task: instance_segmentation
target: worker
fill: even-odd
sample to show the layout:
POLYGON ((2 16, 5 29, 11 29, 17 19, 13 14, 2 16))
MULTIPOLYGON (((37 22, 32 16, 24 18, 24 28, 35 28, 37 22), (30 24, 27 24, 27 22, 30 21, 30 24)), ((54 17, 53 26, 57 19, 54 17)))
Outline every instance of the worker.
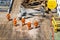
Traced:
POLYGON ((16 18, 14 18, 13 23, 14 27, 15 26, 17 25, 17 21, 16 18))
POLYGON ((38 22, 36 21, 34 21, 34 25, 36 29, 38 26, 38 22))
POLYGON ((28 22, 27 25, 29 31, 31 28, 31 22, 28 22))
POLYGON ((21 20, 23 26, 25 24, 25 20, 24 16, 21 20))
POLYGON ((9 21, 10 21, 10 15, 9 12, 6 16, 9 21))

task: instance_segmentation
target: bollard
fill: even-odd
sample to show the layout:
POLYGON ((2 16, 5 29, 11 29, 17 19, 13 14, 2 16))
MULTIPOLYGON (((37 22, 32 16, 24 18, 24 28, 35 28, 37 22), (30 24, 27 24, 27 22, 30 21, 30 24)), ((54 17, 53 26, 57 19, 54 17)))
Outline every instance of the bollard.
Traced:
POLYGON ((27 25, 29 31, 31 28, 31 22, 28 22, 27 25))
POLYGON ((15 26, 17 25, 17 21, 16 18, 14 18, 13 23, 14 27, 15 26))
POLYGON ((6 16, 9 21, 10 21, 10 15, 9 12, 6 16))
POLYGON ((36 20, 34 23, 35 28, 39 27, 38 26, 38 22, 36 20))
POLYGON ((23 26, 25 23, 25 18, 23 18, 21 20, 23 26))

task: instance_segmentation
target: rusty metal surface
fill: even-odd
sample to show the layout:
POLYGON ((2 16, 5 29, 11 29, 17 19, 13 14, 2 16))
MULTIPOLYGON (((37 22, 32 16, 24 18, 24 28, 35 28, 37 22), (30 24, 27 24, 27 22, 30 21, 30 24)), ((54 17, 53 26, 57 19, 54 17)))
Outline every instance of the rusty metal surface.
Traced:
POLYGON ((51 37, 49 36, 49 32, 50 31, 49 28, 51 27, 49 26, 50 25, 49 20, 45 18, 44 18, 44 21, 41 23, 39 28, 33 29, 32 30, 23 31, 26 30, 26 27, 23 27, 22 31, 13 31, 13 24, 12 24, 12 21, 9 21, 9 22, 8 21, 2 21, 0 25, 0 40, 50 40, 49 38, 51 37), (23 30, 23 29, 25 29, 23 30), (46 21, 47 20, 47 21, 46 21))
MULTIPOLYGON (((41 27, 38 28, 37 29, 27 30, 27 31, 21 31, 21 32, 13 31, 13 24, 12 24, 12 21, 10 21, 8 22, 8 20, 6 19, 6 15, 7 13, 0 12, 0 40, 51 40, 49 39, 50 36, 49 35, 50 32, 49 32, 50 30, 49 29, 50 28, 50 21, 47 19, 46 18, 43 18, 44 20, 43 21, 41 19, 42 23, 40 24, 41 27), (36 35, 35 33, 37 33, 36 35), (30 34, 31 31, 31 34, 30 34), (35 37, 35 36, 37 36, 35 37), (33 34, 34 34, 34 35, 33 34), (33 36, 32 35, 33 35, 33 36)), ((15 18, 16 17, 17 18, 17 15, 19 13, 19 8, 20 6, 19 6, 21 2, 21 0, 19 0, 17 1, 17 0, 14 0, 14 5, 13 5, 12 12, 11 12, 11 18, 15 18)), ((24 30, 26 27, 23 27, 24 30)), ((40 16, 39 17, 40 18, 40 16)), ((39 20, 41 20, 39 19, 39 20)), ((20 20, 19 20, 20 21, 20 20)))

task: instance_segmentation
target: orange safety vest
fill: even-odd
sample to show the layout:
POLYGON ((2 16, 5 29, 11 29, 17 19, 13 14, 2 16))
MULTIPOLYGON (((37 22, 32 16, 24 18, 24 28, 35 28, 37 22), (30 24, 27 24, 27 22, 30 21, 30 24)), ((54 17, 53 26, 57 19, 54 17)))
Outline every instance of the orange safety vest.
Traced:
POLYGON ((10 18, 10 14, 6 14, 8 15, 6 16, 9 21, 10 18))
POLYGON ((16 27, 17 22, 16 18, 13 20, 13 23, 16 27))
POLYGON ((29 22, 27 23, 28 29, 31 29, 31 22, 29 22))
POLYGON ((34 23, 35 28, 36 27, 38 26, 38 22, 36 20, 34 23))
POLYGON ((21 20, 24 25, 25 23, 25 19, 23 17, 21 20))

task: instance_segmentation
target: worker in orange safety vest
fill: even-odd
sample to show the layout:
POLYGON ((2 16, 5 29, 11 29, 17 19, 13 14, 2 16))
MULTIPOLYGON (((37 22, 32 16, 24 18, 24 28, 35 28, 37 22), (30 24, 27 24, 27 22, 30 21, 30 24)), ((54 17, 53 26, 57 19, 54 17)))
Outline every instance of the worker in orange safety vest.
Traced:
POLYGON ((11 16, 10 16, 9 12, 6 16, 9 21, 10 21, 11 16))
POLYGON ((25 18, 23 18, 21 20, 23 26, 25 23, 25 18))
POLYGON ((17 25, 17 21, 16 18, 14 18, 13 23, 14 27, 15 26, 17 25))
POLYGON ((27 26, 30 31, 31 27, 31 22, 28 22, 27 25, 27 26))
POLYGON ((36 21, 34 21, 34 25, 36 29, 38 26, 38 22, 36 21))

